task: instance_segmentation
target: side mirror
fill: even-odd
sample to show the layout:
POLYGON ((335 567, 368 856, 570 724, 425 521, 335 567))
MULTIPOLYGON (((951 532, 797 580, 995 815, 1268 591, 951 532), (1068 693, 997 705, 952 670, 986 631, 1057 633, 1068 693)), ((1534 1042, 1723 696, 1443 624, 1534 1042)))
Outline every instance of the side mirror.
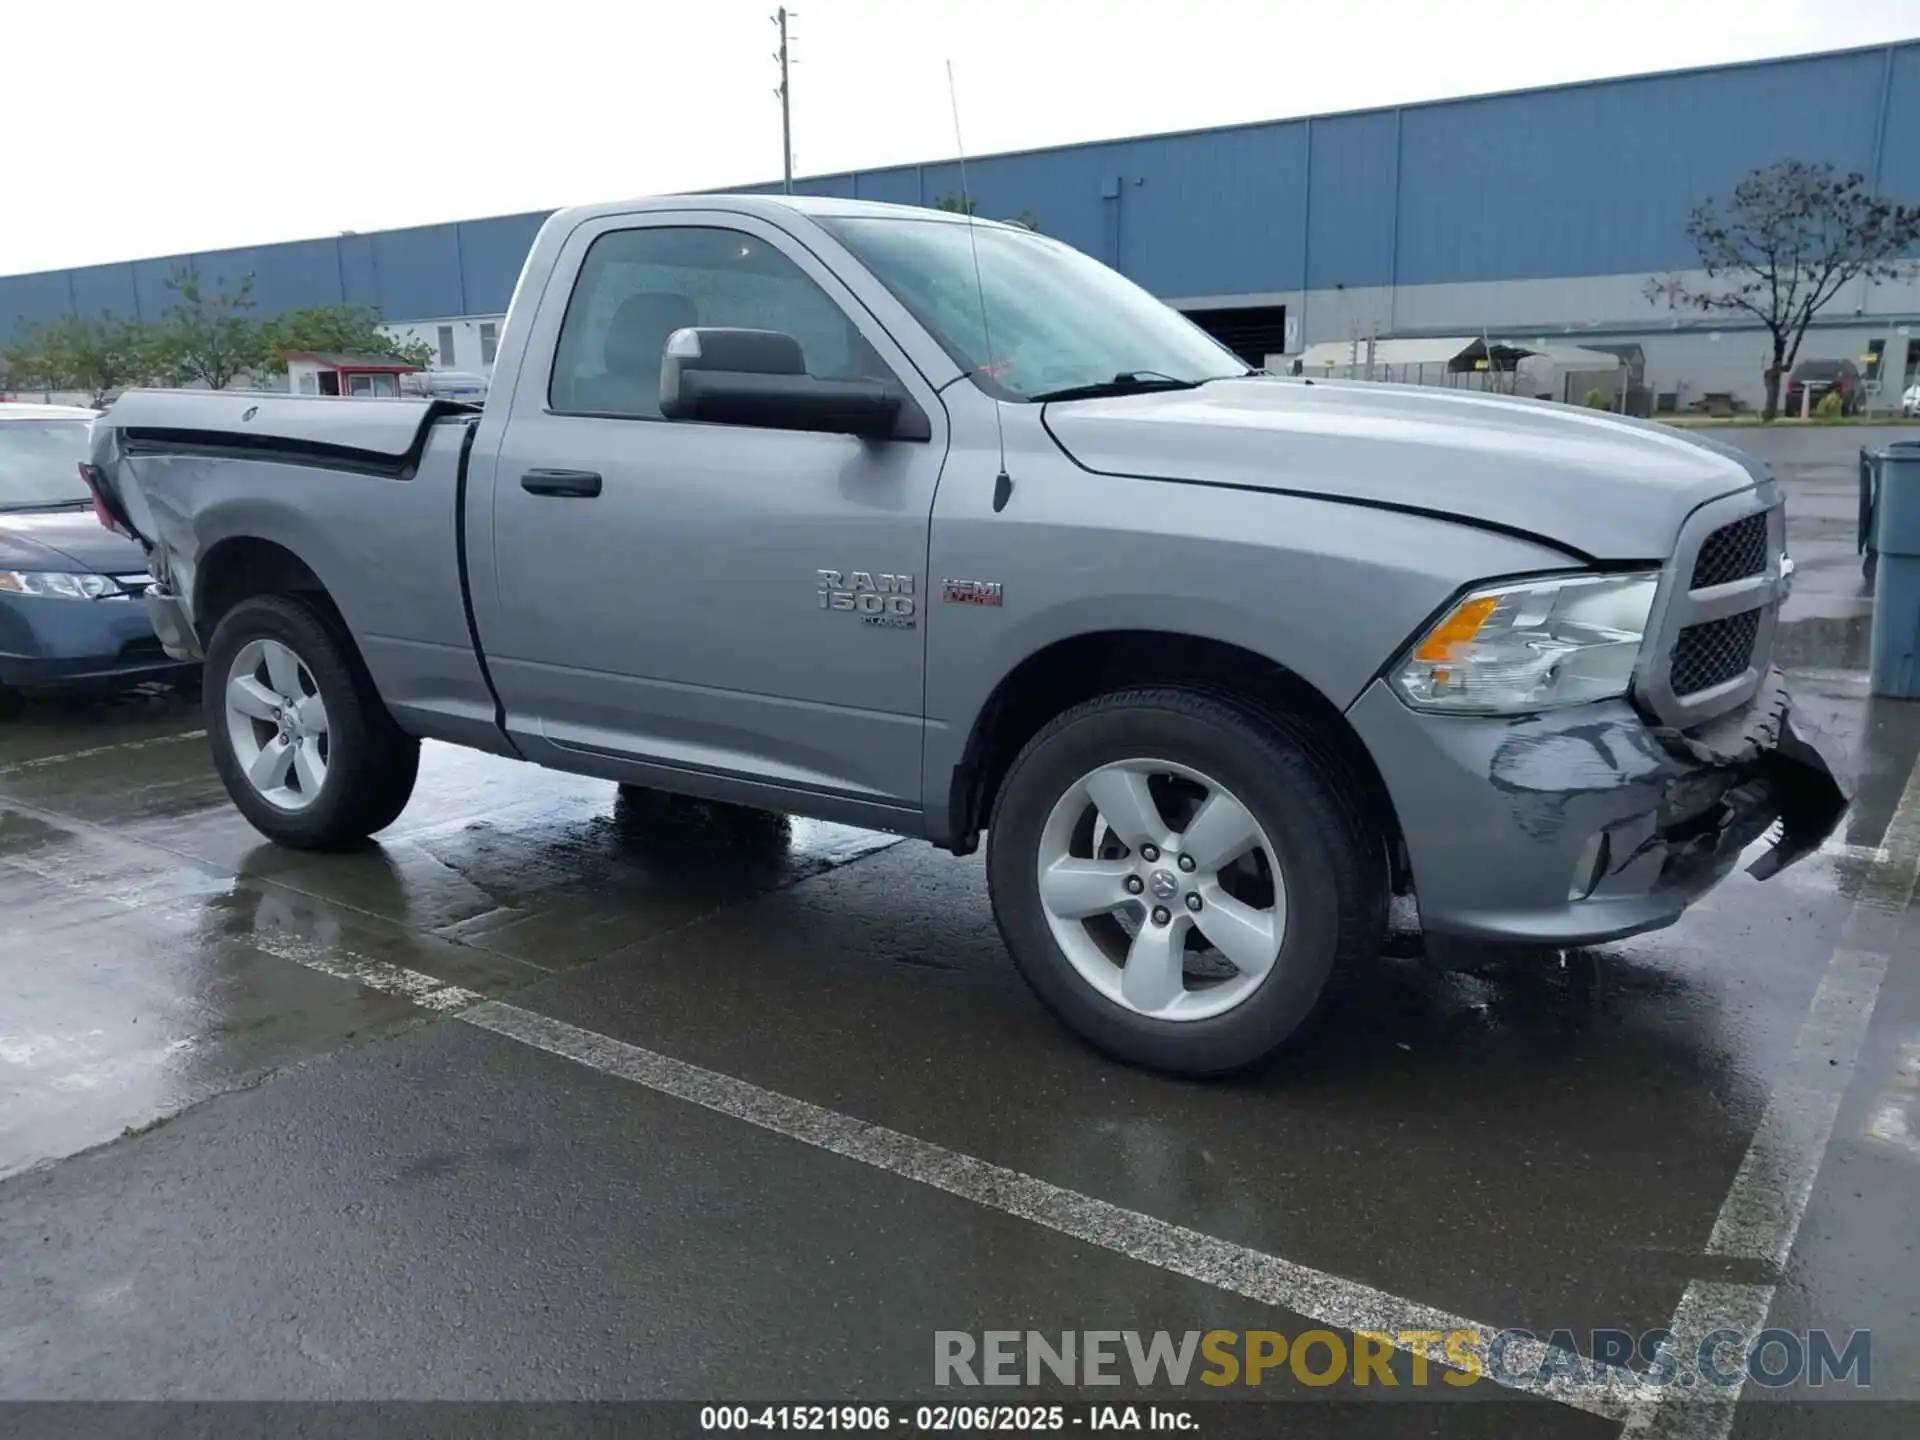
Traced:
POLYGON ((900 423, 905 395, 879 380, 829 380, 808 375, 800 342, 781 332, 748 329, 688 328, 675 331, 665 344, 660 383, 660 411, 665 419, 853 435, 868 439, 901 438, 900 423))

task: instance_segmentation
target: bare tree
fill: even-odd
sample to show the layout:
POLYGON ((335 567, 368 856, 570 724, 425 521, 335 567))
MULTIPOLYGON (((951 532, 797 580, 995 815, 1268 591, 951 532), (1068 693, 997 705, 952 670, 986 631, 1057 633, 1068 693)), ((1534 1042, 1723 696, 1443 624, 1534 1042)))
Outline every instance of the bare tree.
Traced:
POLYGON ((1665 300, 1671 309, 1748 314, 1758 319, 1771 336, 1771 362, 1766 371, 1765 419, 1777 415, 1781 380, 1794 363, 1809 325, 1848 283, 1860 278, 1876 282, 1896 278, 1911 264, 1920 236, 1920 206, 1903 205, 1869 193, 1862 173, 1839 173, 1832 164, 1789 161, 1749 172, 1725 199, 1711 199, 1694 208, 1686 226, 1707 277, 1704 284, 1677 274, 1654 276, 1645 287, 1649 300, 1665 300))

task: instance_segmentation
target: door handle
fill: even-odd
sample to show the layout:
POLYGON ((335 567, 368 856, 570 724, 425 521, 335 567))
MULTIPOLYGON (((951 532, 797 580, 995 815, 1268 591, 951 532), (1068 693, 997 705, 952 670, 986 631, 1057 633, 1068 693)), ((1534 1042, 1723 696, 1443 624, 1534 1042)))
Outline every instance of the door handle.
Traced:
POLYGON ((596 472, 562 469, 535 469, 524 473, 520 482, 522 488, 531 494, 547 496, 588 498, 600 496, 602 488, 602 476, 596 472))

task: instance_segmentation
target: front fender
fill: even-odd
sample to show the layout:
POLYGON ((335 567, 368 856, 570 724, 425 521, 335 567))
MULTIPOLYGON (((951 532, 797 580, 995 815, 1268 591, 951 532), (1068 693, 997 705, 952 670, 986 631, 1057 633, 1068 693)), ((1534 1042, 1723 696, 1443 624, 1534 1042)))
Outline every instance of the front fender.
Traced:
POLYGON ((1018 475, 1009 504, 995 511, 992 486, 942 481, 934 512, 928 576, 927 720, 923 800, 936 822, 947 813, 954 772, 1009 678, 1032 673, 1054 648, 1082 637, 1124 631, 1219 642, 1288 670, 1343 712, 1424 622, 1465 584, 1483 579, 1571 567, 1567 554, 1518 537, 1421 515, 1265 491, 1090 474, 1041 446, 1020 447, 1016 421, 1008 424, 1009 468, 1018 475), (999 582, 999 605, 944 601, 948 580, 999 582))

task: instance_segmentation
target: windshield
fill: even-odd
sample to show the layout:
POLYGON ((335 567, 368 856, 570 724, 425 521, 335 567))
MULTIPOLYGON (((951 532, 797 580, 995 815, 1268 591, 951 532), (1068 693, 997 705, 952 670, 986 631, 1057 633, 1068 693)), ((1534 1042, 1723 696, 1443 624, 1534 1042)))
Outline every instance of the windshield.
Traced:
POLYGON ((829 217, 820 223, 864 263, 983 389, 1001 399, 1021 401, 1134 376, 1144 382, 1193 384, 1221 376, 1248 373, 1249 367, 1198 327, 1121 275, 1066 245, 1019 229, 947 221, 862 217, 829 217))
POLYGON ((78 470, 89 454, 89 422, 78 419, 29 420, 0 418, 0 511, 16 511, 89 503, 92 497, 78 470))

